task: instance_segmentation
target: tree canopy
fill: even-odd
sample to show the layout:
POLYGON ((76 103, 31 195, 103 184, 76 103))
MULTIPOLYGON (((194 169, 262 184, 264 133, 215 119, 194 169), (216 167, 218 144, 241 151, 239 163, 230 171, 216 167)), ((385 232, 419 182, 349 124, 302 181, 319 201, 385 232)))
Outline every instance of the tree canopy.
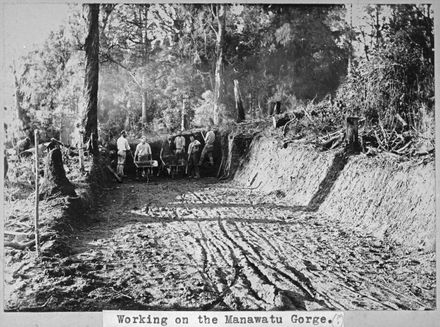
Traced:
MULTIPOLYGON (((110 139, 123 128, 135 134, 162 131, 172 132, 180 129, 182 107, 191 126, 196 127, 219 122, 227 122, 235 118, 234 79, 239 82, 247 118, 264 117, 275 102, 281 102, 283 110, 292 110, 300 102, 320 101, 328 96, 343 101, 348 111, 366 115, 371 121, 392 124, 397 113, 415 127, 421 119, 419 108, 430 111, 433 105, 433 27, 432 10, 429 5, 372 5, 358 7, 358 17, 354 19, 352 6, 338 5, 316 5, 166 4, 101 4, 99 14, 99 68, 98 115, 100 138, 110 139)), ((81 6, 72 6, 69 23, 51 34, 43 46, 21 58, 14 66, 17 109, 25 130, 42 127, 54 135, 83 115, 85 108, 82 98, 84 84, 86 24, 81 6)))

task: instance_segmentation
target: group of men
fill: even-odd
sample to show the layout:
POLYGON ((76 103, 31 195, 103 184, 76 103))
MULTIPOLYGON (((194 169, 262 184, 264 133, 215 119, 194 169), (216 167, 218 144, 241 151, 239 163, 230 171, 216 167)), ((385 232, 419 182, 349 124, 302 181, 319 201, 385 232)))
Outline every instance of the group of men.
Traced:
MULTIPOLYGON (((205 135, 202 131, 203 140, 205 144, 200 154, 201 142, 196 139, 194 135, 189 135, 190 142, 186 150, 186 139, 182 134, 178 134, 174 139, 170 135, 162 144, 159 157, 162 170, 168 169, 169 174, 172 166, 187 166, 187 173, 190 178, 200 178, 199 165, 200 167, 208 156, 210 166, 214 166, 213 153, 215 138, 214 130, 208 129, 205 135)), ((117 173, 120 177, 125 176, 124 171, 127 153, 131 151, 127 138, 126 132, 122 131, 120 136, 117 141, 117 152, 118 156, 117 173)), ((151 148, 147 141, 145 135, 136 147, 135 153, 133 156, 134 162, 143 162, 152 160, 152 153, 151 148)))

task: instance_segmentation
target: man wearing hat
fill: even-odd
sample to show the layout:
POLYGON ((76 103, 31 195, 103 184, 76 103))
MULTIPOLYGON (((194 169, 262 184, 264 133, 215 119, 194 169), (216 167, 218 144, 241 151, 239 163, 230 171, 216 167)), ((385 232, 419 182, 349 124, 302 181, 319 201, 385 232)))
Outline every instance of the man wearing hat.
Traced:
POLYGON ((214 166, 213 153, 215 138, 215 134, 212 128, 213 127, 208 126, 206 135, 203 134, 203 131, 202 133, 203 139, 204 137, 205 146, 204 146, 200 157, 199 166, 202 166, 203 163, 207 155, 211 166, 214 166))
POLYGON ((175 146, 171 135, 169 135, 166 140, 162 143, 162 145, 160 153, 160 158, 162 166, 162 170, 163 169, 167 168, 169 175, 171 171, 170 165, 175 164, 175 146))
POLYGON ((126 158, 126 152, 131 150, 127 139, 126 138, 126 133, 124 129, 121 133, 121 135, 117 140, 118 161, 117 167, 117 171, 118 175, 122 176, 126 176, 124 174, 124 169, 126 158))
POLYGON ((174 143, 175 141, 176 160, 185 159, 185 149, 186 141, 184 136, 180 133, 176 136, 174 143))
MULTIPOLYGON (((141 143, 138 144, 135 151, 134 158, 135 161, 144 162, 152 160, 152 153, 150 145, 146 142, 147 140, 146 136, 141 137, 141 143)), ((141 174, 144 169, 145 168, 138 168, 137 171, 137 179, 139 179, 141 174)))

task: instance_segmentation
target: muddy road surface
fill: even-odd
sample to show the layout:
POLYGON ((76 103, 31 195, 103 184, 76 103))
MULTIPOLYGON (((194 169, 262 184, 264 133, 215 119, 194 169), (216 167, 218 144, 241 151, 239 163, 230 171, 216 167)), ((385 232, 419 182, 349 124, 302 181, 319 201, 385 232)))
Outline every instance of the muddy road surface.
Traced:
POLYGON ((47 264, 44 282, 34 290, 41 305, 40 310, 69 310, 80 311, 110 309, 213 310, 419 310, 435 308, 435 256, 378 240, 372 236, 339 224, 336 220, 303 207, 292 207, 283 201, 283 192, 265 195, 232 183, 218 183, 213 179, 197 180, 168 180, 146 183, 128 181, 109 189, 92 214, 97 221, 77 232, 69 242, 74 254, 47 264))

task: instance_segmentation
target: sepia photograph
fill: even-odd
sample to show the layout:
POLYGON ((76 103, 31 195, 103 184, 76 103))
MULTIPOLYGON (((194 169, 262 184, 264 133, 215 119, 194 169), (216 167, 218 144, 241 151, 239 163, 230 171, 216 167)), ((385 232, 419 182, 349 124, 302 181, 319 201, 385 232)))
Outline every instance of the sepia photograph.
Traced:
MULTIPOLYGON (((64 312, 101 312, 105 310, 169 311, 345 311, 437 311, 436 271, 434 9, 430 3, 404 4, 351 3, 317 4, 163 3, 153 2, 133 3, 3 2, 1 7, 3 26, 2 120, 3 250, 3 308, 5 313, 64 312)), ((229 312, 225 324, 242 323, 229 312)))

